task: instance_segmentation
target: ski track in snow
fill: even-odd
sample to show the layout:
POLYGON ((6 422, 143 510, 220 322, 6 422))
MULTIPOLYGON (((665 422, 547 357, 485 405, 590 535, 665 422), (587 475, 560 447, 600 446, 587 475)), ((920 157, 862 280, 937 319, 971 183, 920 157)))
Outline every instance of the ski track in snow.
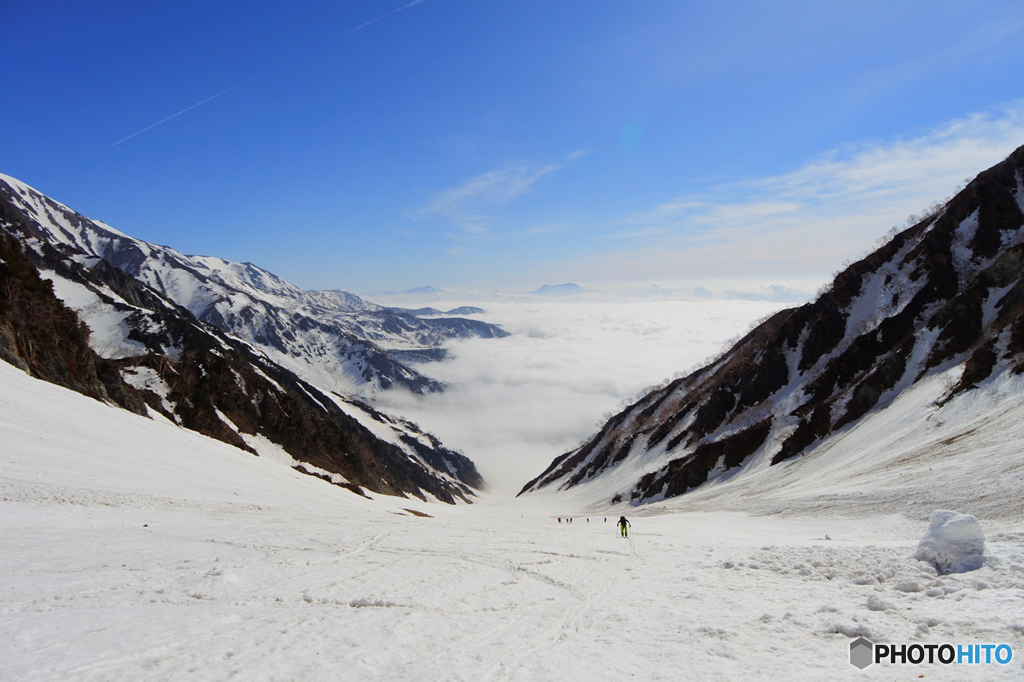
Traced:
POLYGON ((619 539, 613 519, 569 504, 573 496, 538 495, 458 507, 380 496, 370 502, 273 461, 249 455, 163 421, 147 420, 33 379, 0 362, 0 648, 0 679, 25 681, 190 680, 624 680, 848 679, 1015 680, 1024 676, 1024 538, 1019 518, 980 519, 986 534, 986 566, 974 572, 942 576, 912 556, 927 522, 890 512, 851 517, 847 508, 757 516, 733 510, 685 511, 657 505, 625 511, 634 525, 629 540, 619 539), (1006 666, 873 666, 861 672, 847 663, 849 641, 860 634, 885 642, 1007 643, 1014 647, 1014 661, 1006 666))

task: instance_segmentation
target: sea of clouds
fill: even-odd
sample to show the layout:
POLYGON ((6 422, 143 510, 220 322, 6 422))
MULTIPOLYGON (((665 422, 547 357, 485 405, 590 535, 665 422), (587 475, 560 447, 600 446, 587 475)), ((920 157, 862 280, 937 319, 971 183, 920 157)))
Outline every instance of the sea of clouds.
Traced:
POLYGON ((456 340, 449 343, 450 360, 419 365, 418 370, 449 385, 444 393, 422 396, 391 390, 377 397, 378 407, 410 419, 474 460, 496 496, 512 496, 556 458, 594 433, 611 414, 636 399, 645 389, 697 368, 766 315, 806 300, 809 294, 798 288, 775 285, 744 291, 730 291, 725 299, 705 288, 691 289, 683 301, 662 289, 642 295, 610 295, 591 293, 563 298, 523 295, 457 296, 427 302, 406 297, 375 298, 386 305, 414 307, 429 305, 442 311, 469 304, 486 310, 474 317, 501 325, 511 335, 505 338, 456 340))
MULTIPOLYGON (((426 295, 367 295, 370 300, 387 305, 416 308, 428 305, 443 310, 470 304, 486 309, 478 318, 501 325, 512 334, 507 338, 450 342, 451 360, 419 366, 420 371, 449 384, 446 392, 425 397, 390 391, 377 399, 381 407, 414 420, 472 458, 498 495, 513 494, 557 457, 593 434, 613 411, 626 405, 646 388, 692 370, 768 313, 808 301, 835 270, 877 247, 889 226, 908 226, 918 219, 910 213, 927 209, 1019 146, 1024 125, 1024 105, 1018 100, 1003 107, 943 123, 913 138, 852 145, 834 150, 782 175, 727 182, 698 192, 660 199, 658 203, 579 232, 580 239, 604 240, 608 247, 518 270, 514 281, 556 282, 565 277, 601 290, 558 298, 533 294, 431 292, 426 295), (683 272, 692 280, 669 282, 683 272)), ((568 164, 478 176, 450 193, 432 211, 451 215, 473 197, 497 197, 502 205, 568 164)), ((495 265, 495 283, 508 273, 495 265)), ((479 234, 484 243, 495 235, 479 234)))

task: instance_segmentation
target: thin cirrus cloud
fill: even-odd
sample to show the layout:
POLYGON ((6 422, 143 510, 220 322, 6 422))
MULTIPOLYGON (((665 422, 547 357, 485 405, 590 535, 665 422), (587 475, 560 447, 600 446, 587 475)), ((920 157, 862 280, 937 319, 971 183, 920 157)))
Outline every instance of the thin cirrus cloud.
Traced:
POLYGON ((426 1, 424 0, 414 0, 393 10, 361 24, 345 32, 346 35, 353 33, 378 22, 392 15, 410 8, 426 1))
POLYGON ((522 163, 510 163, 500 168, 482 173, 466 180, 460 186, 439 192, 424 206, 416 212, 415 216, 428 216, 435 215, 444 217, 465 234, 480 235, 487 233, 491 213, 529 192, 542 180, 561 170, 585 154, 584 150, 571 153, 563 162, 541 165, 522 163))
POLYGON ((753 274, 767 277, 832 272, 843 260, 857 257, 894 224, 900 224, 912 214, 955 193, 970 177, 998 162, 1024 142, 1024 102, 1016 102, 999 111, 977 114, 947 122, 915 138, 881 143, 853 145, 830 152, 788 173, 713 186, 699 195, 678 197, 630 214, 609 226, 602 237, 633 242, 628 249, 618 248, 614 255, 597 255, 567 267, 576 279, 594 281, 614 262, 617 277, 667 277, 753 274))

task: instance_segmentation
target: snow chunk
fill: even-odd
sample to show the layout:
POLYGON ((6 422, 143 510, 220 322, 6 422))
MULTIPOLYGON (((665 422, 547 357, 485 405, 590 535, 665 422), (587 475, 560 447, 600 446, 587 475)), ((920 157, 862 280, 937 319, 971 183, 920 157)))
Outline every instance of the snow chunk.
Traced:
POLYGON ((984 539, 980 525, 976 517, 947 510, 937 510, 932 512, 929 528, 919 543, 915 558, 933 564, 940 574, 961 573, 978 569, 983 565, 984 539))

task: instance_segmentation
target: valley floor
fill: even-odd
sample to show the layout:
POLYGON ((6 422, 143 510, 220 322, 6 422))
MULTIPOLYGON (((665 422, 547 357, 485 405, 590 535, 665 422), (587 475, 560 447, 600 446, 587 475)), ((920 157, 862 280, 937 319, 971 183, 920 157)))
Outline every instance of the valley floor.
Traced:
POLYGON ((733 511, 633 510, 630 539, 618 538, 613 516, 584 516, 549 494, 456 507, 387 498, 366 502, 351 493, 188 432, 103 406, 0 366, 0 679, 25 681, 176 680, 656 680, 843 679, 1010 680, 1024 677, 1024 530, 1019 519, 981 520, 986 536, 987 566, 970 573, 940 577, 911 555, 927 523, 901 515, 750 515, 733 511), (889 643, 1009 644, 1015 655, 1008 665, 873 665, 863 672, 847 663, 849 642, 858 635, 889 643))

